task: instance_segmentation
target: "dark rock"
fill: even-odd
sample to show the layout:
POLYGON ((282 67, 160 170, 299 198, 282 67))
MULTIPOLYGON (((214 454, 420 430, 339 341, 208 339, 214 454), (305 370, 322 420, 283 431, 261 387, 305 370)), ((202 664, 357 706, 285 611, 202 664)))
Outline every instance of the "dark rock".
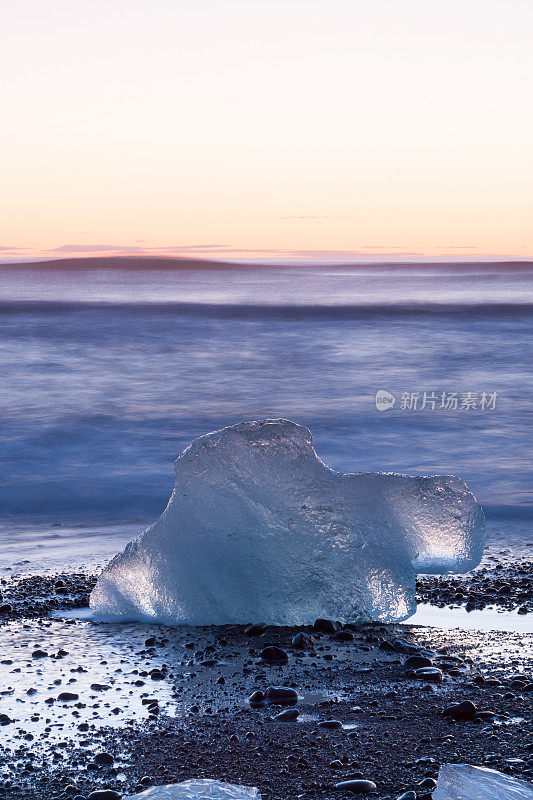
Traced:
POLYGON ((342 641, 353 641, 355 637, 350 631, 345 630, 341 630, 334 634, 333 640, 342 641))
POLYGON ((121 800, 122 794, 114 790, 106 789, 101 790, 97 790, 90 793, 87 800, 121 800))
POLYGON ((455 719, 470 720, 474 718, 477 714, 477 708, 475 704, 469 700, 466 700, 462 702, 448 707, 442 712, 443 716, 455 719))
POLYGON ((299 715, 299 711, 294 708, 290 708, 292 709, 287 709, 275 715, 273 719, 276 721, 283 721, 281 722, 290 721, 295 721, 299 715))
POLYGON ((338 720, 334 719, 324 720, 318 723, 318 727, 326 729, 332 729, 330 730, 338 729, 342 728, 342 722, 338 720))
POLYGON ((426 667, 432 667, 433 663, 431 659, 425 656, 420 655, 412 655, 407 658, 404 664, 407 668, 418 669, 426 667))
POLYGON ((441 683, 443 679, 443 674, 441 670, 435 667, 423 667, 415 670, 415 675, 416 677, 429 682, 441 683))
POLYGON ((369 794, 376 791, 376 784, 370 780, 358 779, 351 779, 335 784, 335 788, 340 790, 347 791, 354 793, 365 794, 369 794))
POLYGON ((246 627, 244 633, 248 636, 252 637, 256 637, 262 635, 266 631, 267 627, 267 623, 257 623, 255 624, 251 624, 246 627))
POLYGON ((292 640, 292 644, 296 649, 307 650, 314 650, 315 643, 312 637, 304 633, 300 632, 301 633, 296 634, 292 640))
POLYGON ((287 687, 281 687, 269 686, 265 693, 265 701, 272 704, 291 705, 296 704, 298 700, 298 695, 295 689, 287 687))
POLYGON ((289 657, 285 651, 275 646, 268 646, 261 651, 260 656, 262 660, 270 664, 277 665, 283 665, 288 663, 289 657))
POLYGON ((60 701, 67 702, 79 699, 79 695, 76 693, 67 692, 63 692, 59 694, 58 699, 60 701))
POLYGON ((327 619, 319 618, 314 621, 314 629, 325 633, 334 634, 340 630, 340 626, 338 623, 327 619))
POLYGON ((111 754, 104 752, 97 754, 94 759, 94 762, 100 766, 112 766, 114 762, 114 758, 111 754))
POLYGON ((265 703, 265 694, 260 690, 256 690, 250 695, 249 699, 249 703, 253 705, 259 705, 265 703))

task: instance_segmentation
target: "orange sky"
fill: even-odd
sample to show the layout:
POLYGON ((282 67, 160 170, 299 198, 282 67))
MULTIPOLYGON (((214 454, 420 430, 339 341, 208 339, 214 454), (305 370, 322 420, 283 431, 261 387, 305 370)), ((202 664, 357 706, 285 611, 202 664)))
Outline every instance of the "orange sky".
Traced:
POLYGON ((4 79, 0 91, 3 114, 0 155, 0 259, 138 252, 208 256, 311 259, 447 257, 533 257, 533 105, 531 101, 533 5, 528 0, 496 1, 358 0, 272 0, 268 3, 239 0, 200 0, 194 4, 173 0, 94 0, 89 4, 60 0, 20 0, 0 10, 3 41, 0 59, 4 79))

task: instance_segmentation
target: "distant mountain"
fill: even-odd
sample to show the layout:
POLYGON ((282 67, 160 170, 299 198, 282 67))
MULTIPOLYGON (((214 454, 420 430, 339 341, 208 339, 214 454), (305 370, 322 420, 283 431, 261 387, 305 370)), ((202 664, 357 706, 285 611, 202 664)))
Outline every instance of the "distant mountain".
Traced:
POLYGON ((300 268, 311 269, 380 269, 390 271, 404 271, 409 268, 426 270, 462 272, 533 271, 533 261, 504 260, 484 261, 457 261, 435 262, 411 261, 394 262, 386 261, 334 263, 300 263, 296 260, 292 263, 250 263, 222 261, 183 257, 141 256, 115 256, 72 257, 24 262, 0 263, 0 269, 26 269, 75 271, 108 269, 125 270, 167 270, 171 271, 190 270, 247 270, 300 268))

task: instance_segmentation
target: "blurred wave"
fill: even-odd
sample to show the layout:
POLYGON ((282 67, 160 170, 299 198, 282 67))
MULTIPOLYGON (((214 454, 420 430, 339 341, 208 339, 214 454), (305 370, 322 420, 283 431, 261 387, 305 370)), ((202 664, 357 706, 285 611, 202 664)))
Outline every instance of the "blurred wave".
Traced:
POLYGON ((531 274, 490 275, 425 274, 417 264, 418 274, 307 270, 170 274, 102 272, 95 274, 0 274, 0 364, 4 381, 0 404, 1 464, 0 519, 15 521, 47 519, 79 523, 89 520, 149 520, 163 509, 173 484, 172 461, 194 436, 245 419, 285 416, 311 427, 318 455, 332 467, 343 471, 380 470, 425 474, 450 473, 462 475, 480 500, 497 514, 521 517, 532 509, 530 440, 532 383, 530 365, 533 301, 531 274), (402 393, 497 392, 494 410, 404 410, 399 406, 402 393), (378 414, 373 400, 377 389, 385 389, 398 397, 394 409, 378 414))

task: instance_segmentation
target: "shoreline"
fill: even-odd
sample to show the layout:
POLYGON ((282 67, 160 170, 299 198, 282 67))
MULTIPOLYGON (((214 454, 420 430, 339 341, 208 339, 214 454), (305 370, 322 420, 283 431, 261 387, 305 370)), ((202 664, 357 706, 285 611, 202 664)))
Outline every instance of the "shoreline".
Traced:
MULTIPOLYGON (((2 578, 2 606, 11 605, 11 611, 0 612, 1 680, 0 715, 0 796, 6 800, 85 799, 96 789, 109 789, 125 795, 153 786, 202 776, 258 787, 264 800, 324 800, 344 796, 334 785, 352 775, 376 782, 378 798, 394 798, 414 788, 420 799, 431 795, 422 782, 436 778, 439 764, 452 761, 488 766, 526 780, 533 780, 533 632, 445 630, 406 623, 332 626, 330 633, 309 626, 289 628, 268 626, 256 636, 237 625, 197 628, 136 624, 110 625, 75 619, 59 619, 58 614, 86 607, 95 575, 80 573, 2 578), (283 722, 273 718, 288 706, 250 705, 248 696, 273 684, 296 689, 298 720, 283 722), (445 707, 469 699, 484 713, 466 721, 442 716, 445 707), (413 653, 428 659, 436 671, 433 679, 422 678, 405 662, 413 653), (261 650, 271 644, 286 651, 288 663, 280 667, 261 660, 261 650), (291 643, 298 633, 313 637, 308 650, 300 650, 291 643)), ((524 559, 515 563, 502 561, 462 576, 418 576, 417 599, 441 607, 490 607, 533 610, 532 563, 524 559)))

